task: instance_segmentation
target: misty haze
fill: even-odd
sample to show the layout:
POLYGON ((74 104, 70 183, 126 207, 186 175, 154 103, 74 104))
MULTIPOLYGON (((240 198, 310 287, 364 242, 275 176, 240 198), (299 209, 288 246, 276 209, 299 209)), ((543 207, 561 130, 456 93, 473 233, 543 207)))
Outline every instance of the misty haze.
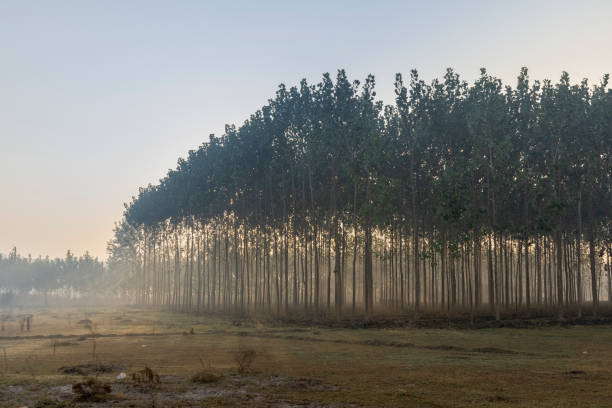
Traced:
POLYGON ((0 407, 602 407, 612 407, 612 90, 611 3, 601 1, 486 2, 340 1, 283 2, 53 1, 34 3, 6 0, 0 2, 0 407))

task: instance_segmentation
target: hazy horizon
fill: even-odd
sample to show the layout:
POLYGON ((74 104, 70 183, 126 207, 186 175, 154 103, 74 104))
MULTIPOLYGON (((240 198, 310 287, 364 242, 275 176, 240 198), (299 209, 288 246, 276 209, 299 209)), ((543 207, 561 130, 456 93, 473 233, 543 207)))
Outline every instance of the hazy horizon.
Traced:
POLYGON ((372 7, 370 2, 311 2, 307 4, 227 2, 68 2, 27 3, 16 1, 0 1, 0 49, 3 61, 0 65, 0 180, 2 191, 0 203, 0 253, 7 254, 14 245, 22 255, 61 257, 69 249, 78 256, 86 252, 106 259, 106 243, 112 236, 113 223, 121 219, 124 204, 144 185, 155 183, 189 151, 207 140, 210 133, 221 134, 226 123, 239 124, 274 95, 278 84, 296 85, 303 77, 316 83, 323 73, 345 68, 351 79, 363 80, 369 72, 377 77, 377 97, 388 104, 393 103, 393 83, 396 71, 406 74, 415 67, 426 81, 442 76, 448 66, 454 68, 465 80, 472 81, 482 67, 512 86, 521 66, 528 66, 531 78, 557 80, 564 69, 575 83, 587 77, 593 85, 612 69, 611 28, 608 22, 612 2, 517 2, 493 5, 486 1, 417 3, 387 1, 372 7))

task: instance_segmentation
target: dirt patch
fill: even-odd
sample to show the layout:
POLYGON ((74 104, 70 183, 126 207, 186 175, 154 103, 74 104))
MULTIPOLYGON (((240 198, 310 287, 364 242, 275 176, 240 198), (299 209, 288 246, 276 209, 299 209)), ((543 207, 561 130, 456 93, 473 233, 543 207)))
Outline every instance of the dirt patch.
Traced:
POLYGON ((49 398, 43 398, 41 399, 35 403, 34 408, 67 408, 72 406, 72 404, 68 402, 59 401, 49 398))
POLYGON ((363 342, 364 345, 375 346, 395 347, 402 348, 412 347, 416 347, 415 344, 407 342, 389 342, 378 340, 374 339, 376 340, 367 340, 363 342))
POLYGON ((62 347, 77 346, 78 344, 78 343, 66 341, 61 341, 63 342, 58 342, 54 343, 54 347, 62 347))
POLYGON ((478 348, 475 348, 471 350, 478 353, 484 353, 503 354, 518 354, 517 352, 510 350, 503 349, 492 347, 482 347, 478 348))
POLYGON ((316 379, 306 378, 293 378, 282 376, 271 376, 261 380, 261 386, 269 386, 285 388, 296 390, 327 391, 339 389, 338 387, 316 379))
POLYGON ((506 396, 500 395, 492 395, 494 396, 489 396, 485 398, 485 401, 493 403, 507 402, 511 402, 514 400, 511 398, 506 396))
POLYGON ((48 394, 49 392, 50 396, 55 396, 62 399, 70 399, 74 397, 73 391, 71 385, 64 385, 62 386, 58 386, 50 387, 48 390, 48 394))
POLYGON ((77 322, 78 325, 90 325, 94 323, 89 319, 82 319, 77 322))
POLYGON ((423 346, 423 348, 431 350, 451 351, 465 351, 466 349, 461 347, 449 345, 436 345, 434 346, 423 346))
POLYGON ((110 384, 102 382, 95 378, 90 377, 81 382, 78 382, 72 385, 72 392, 77 395, 76 401, 87 402, 99 402, 107 400, 112 389, 110 384))
POLYGON ((59 371, 64 374, 83 375, 94 375, 98 374, 109 373, 117 371, 121 369, 121 367, 111 364, 80 364, 82 365, 66 366, 59 367, 59 371))
POLYGON ((565 371, 563 374, 568 378, 571 380, 582 379, 586 378, 586 372, 582 370, 568 370, 570 371, 565 371))
MULTIPOLYGON (((222 399, 231 401, 237 399, 241 399, 248 394, 246 387, 216 386, 205 386, 201 385, 199 386, 195 386, 181 393, 176 394, 175 398, 178 400, 188 401, 192 402, 210 399, 216 399, 214 400, 222 399)), ((251 397, 255 399, 255 396, 251 397)))
POLYGON ((199 406, 204 402, 213 406, 246 406, 295 407, 326 407, 330 406, 316 401, 295 405, 287 401, 279 400, 279 394, 326 391, 337 391, 339 387, 313 378, 295 378, 283 376, 266 376, 246 374, 229 374, 218 377, 217 381, 206 383, 194 383, 183 377, 162 376, 160 384, 153 388, 128 381, 118 381, 111 384, 107 384, 90 377, 74 385, 49 387, 37 390, 35 395, 25 396, 19 401, 25 406, 34 406, 35 401, 46 401, 44 407, 75 406, 79 406, 84 402, 95 402, 96 407, 113 407, 123 404, 127 406, 151 406, 154 400, 155 406, 177 407, 182 406, 199 406))

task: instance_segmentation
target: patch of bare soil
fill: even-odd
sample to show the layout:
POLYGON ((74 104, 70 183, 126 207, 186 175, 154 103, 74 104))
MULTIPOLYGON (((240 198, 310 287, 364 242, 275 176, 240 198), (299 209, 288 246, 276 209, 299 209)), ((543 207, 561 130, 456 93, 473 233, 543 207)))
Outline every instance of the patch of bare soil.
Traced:
POLYGON ((82 319, 77 322, 78 325, 90 325, 94 323, 89 319, 82 319))
POLYGON ((90 406, 101 407, 132 406, 136 407, 149 406, 177 407, 206 405, 281 407, 285 408, 294 407, 329 408, 335 405, 330 405, 315 401, 305 402, 296 405, 290 401, 279 400, 278 395, 280 391, 289 395, 293 392, 305 393, 323 391, 338 391, 339 387, 316 379, 244 374, 228 374, 211 383, 195 383, 186 378, 171 376, 160 376, 160 383, 153 386, 147 386, 127 380, 105 383, 90 377, 76 383, 56 386, 40 387, 26 386, 22 387, 10 386, 0 387, 0 394, 14 397, 9 400, 18 406, 41 407, 81 407, 90 406))
POLYGON ((91 402, 101 402, 106 400, 110 395, 112 389, 110 384, 101 381, 93 377, 89 377, 80 382, 78 382, 72 385, 72 390, 77 396, 76 401, 91 402))
POLYGON ((485 401, 492 403, 503 403, 512 402, 513 398, 507 396, 501 395, 493 395, 485 398, 485 401))
POLYGON ((284 388, 288 389, 303 390, 322 391, 337 390, 338 387, 316 379, 302 378, 292 378, 281 376, 270 376, 261 381, 261 386, 270 386, 284 388))
POLYGON ((518 352, 510 350, 493 347, 482 347, 478 348, 475 348, 471 350, 474 352, 483 353, 504 354, 519 354, 518 352))
POLYGON ((272 405, 275 408, 326 408, 349 407, 358 407, 353 404, 347 404, 349 405, 344 404, 340 405, 336 404, 324 404, 316 402, 305 404, 295 404, 284 402, 280 402, 280 403, 272 405))
POLYGON ((586 377, 586 372, 582 370, 568 370, 570 371, 565 371, 563 374, 568 378, 572 380, 581 379, 585 379, 586 377))
POLYGON ((266 376, 235 374, 219 377, 216 381, 204 383, 198 383, 183 381, 177 382, 175 376, 173 380, 163 376, 160 386, 153 390, 147 390, 128 384, 118 384, 113 386, 114 391, 128 401, 149 401, 154 400, 158 406, 182 406, 207 402, 211 402, 233 406, 251 406, 290 407, 299 406, 326 407, 327 405, 315 403, 308 405, 292 405, 282 401, 271 400, 268 396, 269 392, 273 392, 282 389, 286 390, 315 391, 335 390, 339 388, 314 379, 294 378, 279 376, 266 376))
POLYGON ((54 347, 63 347, 78 346, 78 343, 74 342, 66 341, 60 341, 62 342, 58 342, 54 343, 54 347))
POLYGON ((64 374, 69 374, 80 375, 84 376, 115 372, 121 369, 121 367, 111 364, 100 364, 92 363, 90 364, 85 364, 70 366, 63 366, 59 368, 59 371, 64 374))

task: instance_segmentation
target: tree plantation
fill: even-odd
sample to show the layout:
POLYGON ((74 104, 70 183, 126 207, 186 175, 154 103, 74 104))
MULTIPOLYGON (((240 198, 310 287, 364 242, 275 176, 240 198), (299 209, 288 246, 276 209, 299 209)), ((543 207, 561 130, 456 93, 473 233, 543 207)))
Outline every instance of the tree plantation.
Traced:
POLYGON ((572 83, 565 72, 558 82, 530 80, 525 67, 512 88, 482 69, 479 78, 470 85, 449 68, 443 78, 425 83, 414 70, 409 77, 395 76, 395 105, 385 106, 376 99, 374 76, 368 76, 363 83, 350 80, 342 69, 335 78, 326 73, 316 85, 303 80, 295 87, 279 86, 274 98, 239 126, 226 126, 225 132, 192 151, 157 184, 142 188, 127 207, 109 246, 111 267, 119 269, 131 284, 130 295, 139 303, 166 307, 180 311, 319 316, 372 315, 378 313, 487 313, 498 318, 507 313, 545 310, 558 316, 587 313, 597 315, 599 303, 612 297, 611 267, 612 247, 612 97, 607 74, 598 85, 572 83))
POLYGON ((105 293, 107 294, 117 292, 117 287, 112 282, 117 278, 108 276, 109 271, 105 270, 103 262, 91 256, 88 252, 78 257, 68 250, 64 258, 51 259, 47 257, 24 257, 18 254, 17 249, 13 248, 7 256, 0 253, 0 273, 2 277, 0 284, 0 306, 12 306, 16 303, 35 303, 48 304, 54 299, 68 299, 105 293), (16 296, 22 298, 22 302, 16 302, 16 296))

